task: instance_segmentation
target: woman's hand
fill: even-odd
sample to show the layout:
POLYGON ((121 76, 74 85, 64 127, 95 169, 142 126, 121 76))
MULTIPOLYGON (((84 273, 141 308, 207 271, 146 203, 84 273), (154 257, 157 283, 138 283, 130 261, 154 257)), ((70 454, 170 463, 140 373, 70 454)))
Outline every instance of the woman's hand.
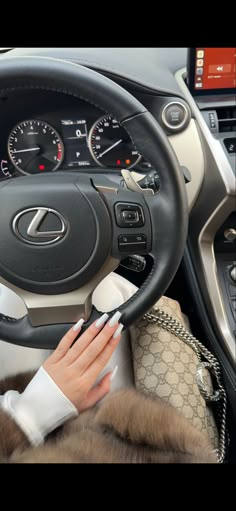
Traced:
POLYGON ((122 313, 116 312, 109 322, 104 326, 108 318, 108 314, 104 314, 94 323, 74 342, 84 322, 81 318, 74 327, 70 329, 62 339, 55 350, 44 363, 43 367, 67 398, 72 402, 79 412, 83 411, 93 406, 109 392, 110 388, 111 372, 105 375, 98 385, 92 388, 97 378, 108 362, 121 338, 121 333, 123 325, 118 323, 122 313))

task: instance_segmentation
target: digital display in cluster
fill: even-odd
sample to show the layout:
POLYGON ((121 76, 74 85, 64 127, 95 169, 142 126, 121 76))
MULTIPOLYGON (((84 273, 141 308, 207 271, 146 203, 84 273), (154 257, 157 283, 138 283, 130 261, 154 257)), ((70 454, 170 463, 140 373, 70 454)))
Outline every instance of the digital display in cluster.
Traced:
POLYGON ((61 121, 61 130, 64 142, 65 149, 64 162, 64 166, 71 167, 71 168, 78 167, 84 167, 92 165, 92 159, 87 143, 87 123, 85 119, 65 119, 61 121))

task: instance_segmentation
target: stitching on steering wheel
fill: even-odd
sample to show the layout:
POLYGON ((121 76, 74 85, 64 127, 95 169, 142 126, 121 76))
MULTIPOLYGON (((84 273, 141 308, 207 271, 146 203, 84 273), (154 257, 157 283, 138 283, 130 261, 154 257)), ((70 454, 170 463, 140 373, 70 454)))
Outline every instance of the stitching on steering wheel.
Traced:
POLYGON ((102 110, 108 114, 110 114, 110 112, 96 103, 86 97, 83 96, 69 90, 60 88, 39 85, 28 84, 26 85, 18 85, 15 87, 0 88, 0 93, 5 92, 14 92, 18 90, 30 89, 41 90, 45 90, 55 92, 63 93, 80 99, 86 101, 92 105, 95 106, 101 110, 102 110))
POLYGON ((119 307, 119 310, 123 310, 128 304, 132 303, 134 299, 136 299, 140 292, 144 290, 149 283, 150 280, 156 268, 156 263, 154 258, 154 261, 152 269, 145 281, 134 295, 130 297, 128 301, 126 301, 123 305, 119 307))

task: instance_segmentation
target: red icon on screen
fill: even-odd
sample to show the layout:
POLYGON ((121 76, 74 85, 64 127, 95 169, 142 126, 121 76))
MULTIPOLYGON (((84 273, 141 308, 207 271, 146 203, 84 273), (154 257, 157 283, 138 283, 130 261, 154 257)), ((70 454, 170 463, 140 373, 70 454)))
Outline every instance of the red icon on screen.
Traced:
POLYGON ((209 69, 208 67, 209 73, 217 74, 222 73, 231 73, 232 66, 230 65, 232 64, 215 64, 213 65, 209 65, 209 69))

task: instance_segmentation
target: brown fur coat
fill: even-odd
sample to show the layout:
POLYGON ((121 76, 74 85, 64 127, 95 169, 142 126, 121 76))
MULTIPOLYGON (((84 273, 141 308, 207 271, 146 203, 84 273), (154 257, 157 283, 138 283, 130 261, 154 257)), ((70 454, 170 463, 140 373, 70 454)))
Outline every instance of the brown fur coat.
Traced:
MULTIPOLYGON (((149 398, 133 389, 128 389, 115 392, 104 399, 100 405, 88 411, 84 412, 47 437, 44 445, 37 447, 30 447, 25 436, 12 420, 0 409, 0 461, 10 463, 215 463, 216 459, 208 440, 174 409, 157 398, 149 398)), ((8 378, 0 383, 0 395, 11 389, 22 392, 32 377, 34 373, 25 373, 14 377, 8 378)))

